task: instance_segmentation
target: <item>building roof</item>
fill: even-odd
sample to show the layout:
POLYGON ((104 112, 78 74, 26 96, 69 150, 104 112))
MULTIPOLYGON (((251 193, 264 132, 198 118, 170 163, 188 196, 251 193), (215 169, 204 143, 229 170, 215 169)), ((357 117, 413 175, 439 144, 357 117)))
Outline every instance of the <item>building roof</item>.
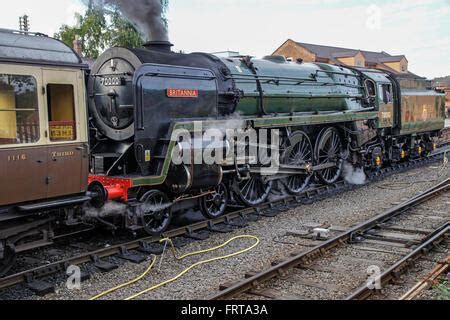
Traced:
POLYGON ((396 70, 388 66, 383 64, 382 68, 377 68, 377 66, 373 67, 376 69, 381 69, 390 72, 394 74, 400 79, 406 79, 415 80, 413 79, 420 80, 424 80, 427 78, 423 77, 422 77, 409 71, 404 73, 400 73, 396 70))
MULTIPOLYGON (((399 55, 393 56, 386 52, 385 51, 377 52, 362 50, 320 45, 300 42, 294 42, 298 45, 308 50, 313 53, 319 58, 327 59, 339 64, 338 58, 354 57, 359 53, 363 54, 366 60, 366 65, 376 68, 378 65, 382 64, 384 69, 398 75, 398 71, 395 70, 384 64, 386 62, 399 62, 403 59, 408 59, 403 55, 399 55)), ((400 75, 400 78, 405 79, 426 79, 409 71, 400 75)))
POLYGON ((365 59, 369 62, 376 62, 380 61, 380 59, 392 57, 392 56, 385 52, 377 52, 345 48, 329 46, 320 45, 298 42, 296 42, 298 45, 303 47, 320 57, 332 59, 338 57, 345 57, 356 56, 360 51, 364 55, 365 59))
POLYGON ((407 60, 405 56, 403 55, 399 55, 397 56, 393 56, 385 57, 378 60, 381 62, 399 62, 403 60, 403 59, 407 60))
POLYGON ((74 52, 74 50, 62 42, 39 33, 26 33, 12 30, 0 29, 0 60, 5 61, 31 63, 38 63, 64 65, 81 65, 83 60, 74 52))
POLYGON ((332 57, 335 58, 342 58, 353 57, 357 55, 359 53, 361 53, 361 51, 357 50, 358 51, 354 50, 355 51, 350 51, 340 52, 332 54, 332 57))
POLYGON ((424 77, 423 77, 413 73, 409 71, 408 72, 399 74, 398 72, 394 70, 397 75, 398 78, 403 79, 417 79, 424 80, 428 78, 424 77))

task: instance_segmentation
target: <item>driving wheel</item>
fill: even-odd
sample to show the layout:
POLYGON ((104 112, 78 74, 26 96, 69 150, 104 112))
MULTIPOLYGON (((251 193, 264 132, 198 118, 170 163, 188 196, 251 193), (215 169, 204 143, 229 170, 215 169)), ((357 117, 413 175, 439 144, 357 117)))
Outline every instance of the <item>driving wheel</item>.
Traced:
POLYGON ((152 190, 143 195, 140 200, 141 204, 141 217, 142 225, 145 231, 150 235, 159 236, 168 229, 170 225, 172 217, 171 208, 172 204, 166 195, 160 191, 152 190))

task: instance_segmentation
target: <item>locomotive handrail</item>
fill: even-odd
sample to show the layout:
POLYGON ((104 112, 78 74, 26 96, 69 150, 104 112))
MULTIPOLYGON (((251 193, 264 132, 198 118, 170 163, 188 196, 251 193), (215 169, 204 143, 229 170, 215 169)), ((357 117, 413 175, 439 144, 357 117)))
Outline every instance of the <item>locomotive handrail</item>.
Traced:
POLYGON ((331 115, 331 116, 335 115, 344 114, 354 114, 368 112, 372 111, 376 111, 376 108, 374 107, 369 107, 371 108, 367 108, 355 110, 349 110, 345 111, 337 112, 328 113, 327 115, 331 115))
MULTIPOLYGON (((322 73, 343 75, 357 78, 358 76, 359 75, 352 74, 333 71, 319 70, 318 70, 314 73, 312 73, 310 78, 291 77, 277 76, 261 75, 257 75, 258 78, 263 79, 268 78, 270 79, 285 80, 302 81, 315 82, 317 81, 318 73, 322 72, 322 73)), ((231 79, 238 79, 239 77, 246 78, 254 78, 255 76, 256 75, 238 74, 234 74, 231 76, 228 76, 224 78, 231 79)))
MULTIPOLYGON (((269 97, 286 97, 286 93, 290 95, 288 97, 292 98, 296 98, 319 99, 323 99, 325 98, 330 99, 335 98, 340 99, 338 98, 353 99, 364 99, 363 95, 349 95, 345 94, 339 95, 338 94, 332 95, 320 95, 306 94, 297 92, 289 91, 282 93, 268 93, 264 90, 264 96, 265 98, 269 97)), ((258 97, 260 96, 258 92, 248 92, 243 94, 245 95, 243 96, 252 97, 258 97)))
POLYGON ((240 74, 238 75, 226 76, 225 79, 230 80, 243 80, 254 79, 265 80, 278 81, 283 80, 297 82, 301 81, 302 82, 317 82, 317 80, 312 78, 283 77, 279 76, 259 75, 250 75, 240 74))
POLYGON ((358 75, 341 72, 335 71, 319 70, 317 70, 315 74, 315 76, 318 76, 318 73, 323 73, 339 75, 343 75, 349 77, 358 77, 358 75))
MULTIPOLYGON (((289 97, 294 98, 347 98, 363 98, 363 95, 359 94, 360 95, 342 94, 338 93, 322 94, 321 95, 317 94, 301 92, 292 91, 288 90, 288 91, 280 93, 281 92, 270 92, 264 91, 265 97, 266 95, 273 96, 278 96, 282 97, 286 95, 287 94, 289 94, 289 97)), ((247 95, 250 93, 246 93, 247 95)))
POLYGON ((145 72, 144 77, 151 76, 155 77, 172 78, 188 79, 207 80, 213 80, 217 78, 214 76, 205 76, 185 75, 180 74, 164 73, 146 73, 145 72))
MULTIPOLYGON (((363 89, 365 87, 356 85, 341 83, 319 82, 315 83, 305 83, 301 82, 293 84, 283 83, 278 82, 277 86, 278 84, 279 86, 284 85, 294 85, 313 86, 342 86, 350 88, 363 89)), ((266 81, 265 84, 268 84, 272 81, 266 81)), ((242 81, 237 82, 240 83, 247 83, 243 81, 242 81)), ((249 83, 251 82, 249 81, 247 82, 249 83)))
POLYGON ((312 85, 333 86, 342 86, 352 88, 363 89, 364 87, 362 86, 344 83, 322 82, 318 82, 317 79, 292 78, 286 77, 282 77, 260 76, 256 77, 247 75, 242 75, 238 77, 225 77, 229 80, 231 79, 236 80, 240 83, 251 83, 263 80, 266 84, 271 82, 275 82, 277 86, 278 85, 312 85), (291 84, 280 82, 283 80, 286 82, 295 82, 291 84))
POLYGON ((124 72, 120 73, 110 73, 96 74, 92 74, 89 76, 96 77, 101 77, 114 76, 118 76, 122 75, 127 76, 133 76, 133 74, 129 72, 124 72))

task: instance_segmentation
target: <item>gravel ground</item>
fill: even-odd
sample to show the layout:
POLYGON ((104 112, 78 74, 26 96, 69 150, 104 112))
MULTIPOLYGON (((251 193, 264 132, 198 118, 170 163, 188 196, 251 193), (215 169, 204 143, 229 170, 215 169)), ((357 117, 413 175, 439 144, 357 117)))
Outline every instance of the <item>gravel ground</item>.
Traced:
POLYGON ((117 234, 115 238, 112 238, 110 232, 104 231, 99 232, 98 231, 90 231, 75 237, 69 243, 69 239, 61 239, 53 245, 28 252, 25 254, 18 256, 15 264, 12 269, 8 274, 13 274, 52 263, 75 256, 124 242, 131 239, 129 234, 117 234))
MULTIPOLYGON (((404 245, 395 243, 380 246, 379 242, 367 240, 359 243, 337 248, 321 258, 313 261, 310 265, 297 269, 292 270, 289 277, 273 279, 264 285, 264 289, 256 292, 256 294, 269 294, 276 297, 290 297, 294 299, 311 300, 317 300, 344 299, 367 281, 367 275, 369 268, 376 268, 382 272, 390 267, 401 258, 410 252, 404 245)), ((448 206, 449 202, 448 194, 444 194, 433 200, 415 208, 413 216, 403 215, 395 219, 391 227, 405 229, 405 221, 410 230, 423 229, 426 216, 433 217, 426 223, 431 232, 444 222, 449 220, 448 206), (421 215, 422 219, 416 219, 417 214, 421 215)), ((388 285, 377 298, 382 299, 396 299, 404 294, 411 286, 405 283, 393 285, 388 285)), ((419 279, 418 272, 430 270, 437 261, 429 261, 431 257, 427 256, 411 269, 411 271, 406 277, 416 274, 414 279, 419 279)), ((421 235, 414 232, 401 232, 392 230, 382 229, 382 233, 390 233, 393 238, 402 236, 422 240, 425 235, 421 235)), ((437 251, 444 251, 437 255, 441 258, 449 253, 448 247, 441 245, 437 251)))
POLYGON ((335 251, 328 256, 310 265, 308 269, 295 269, 292 277, 283 281, 273 280, 265 286, 278 291, 283 295, 292 296, 304 300, 318 300, 345 299, 348 294, 366 281, 368 267, 375 265, 382 269, 394 263, 397 259, 396 255, 384 253, 368 252, 363 253, 354 246, 350 246, 335 251))
MULTIPOLYGON (((182 254, 210 248, 221 244, 234 236, 246 234, 257 235, 261 240, 260 245, 250 252, 236 257, 200 266, 189 272, 176 282, 139 297, 144 300, 175 299, 202 299, 214 293, 221 284, 238 281, 244 273, 261 270, 268 267, 272 261, 286 257, 289 253, 302 251, 313 245, 314 241, 292 237, 283 237, 287 231, 303 231, 307 225, 320 225, 327 222, 335 226, 348 228, 379 214, 383 208, 387 208, 431 187, 438 181, 450 177, 450 170, 447 168, 438 172, 437 164, 393 176, 382 181, 311 204, 298 207, 273 218, 266 218, 252 223, 246 228, 227 234, 213 234, 211 238, 205 241, 193 242, 179 250, 182 254)), ((72 300, 87 299, 103 291, 141 275, 147 269, 150 260, 139 265, 125 263, 117 270, 106 274, 94 273, 89 281, 82 283, 82 290, 68 290, 64 283, 58 286, 56 293, 40 298, 29 294, 21 298, 32 299, 59 300, 72 300)), ((115 300, 122 299, 175 276, 193 263, 206 259, 239 251, 253 244, 253 240, 239 240, 222 249, 215 252, 188 258, 180 262, 176 260, 167 252, 159 268, 159 260, 153 271, 143 280, 131 286, 109 295, 105 298, 115 300)))
MULTIPOLYGON (((416 263, 412 268, 408 269, 408 272, 402 275, 398 281, 394 284, 390 284, 379 292, 371 297, 372 300, 397 300, 405 294, 420 281, 424 278, 436 267, 437 263, 443 260, 448 256, 448 244, 444 248, 442 245, 438 252, 430 252, 427 256, 416 263)), ((428 290, 422 292, 416 299, 421 300, 431 300, 450 299, 450 296, 438 290, 434 286, 428 290)), ((450 290, 448 286, 446 290, 450 290)), ((441 276, 445 277, 446 275, 441 276)))

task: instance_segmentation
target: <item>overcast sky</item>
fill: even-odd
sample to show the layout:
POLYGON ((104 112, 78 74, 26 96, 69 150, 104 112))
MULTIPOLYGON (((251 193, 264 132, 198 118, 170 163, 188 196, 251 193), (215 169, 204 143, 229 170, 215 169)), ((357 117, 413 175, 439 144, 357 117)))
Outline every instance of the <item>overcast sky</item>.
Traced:
MULTIPOLYGON (((191 0, 170 0, 170 7, 168 15, 170 27, 170 37, 177 50, 209 52, 227 50, 232 50, 247 54, 259 56, 270 54, 288 38, 298 41, 376 51, 385 51, 391 54, 405 54, 410 62, 410 70, 420 75, 431 77, 450 75, 450 0, 402 0, 398 1, 380 0, 191 0)), ((18 28, 18 16, 26 13, 31 16, 31 27, 33 31, 38 31, 52 35, 62 23, 74 24, 74 13, 82 11, 84 7, 79 0, 32 0, 4 1, 0 15, 0 28, 18 28)))

